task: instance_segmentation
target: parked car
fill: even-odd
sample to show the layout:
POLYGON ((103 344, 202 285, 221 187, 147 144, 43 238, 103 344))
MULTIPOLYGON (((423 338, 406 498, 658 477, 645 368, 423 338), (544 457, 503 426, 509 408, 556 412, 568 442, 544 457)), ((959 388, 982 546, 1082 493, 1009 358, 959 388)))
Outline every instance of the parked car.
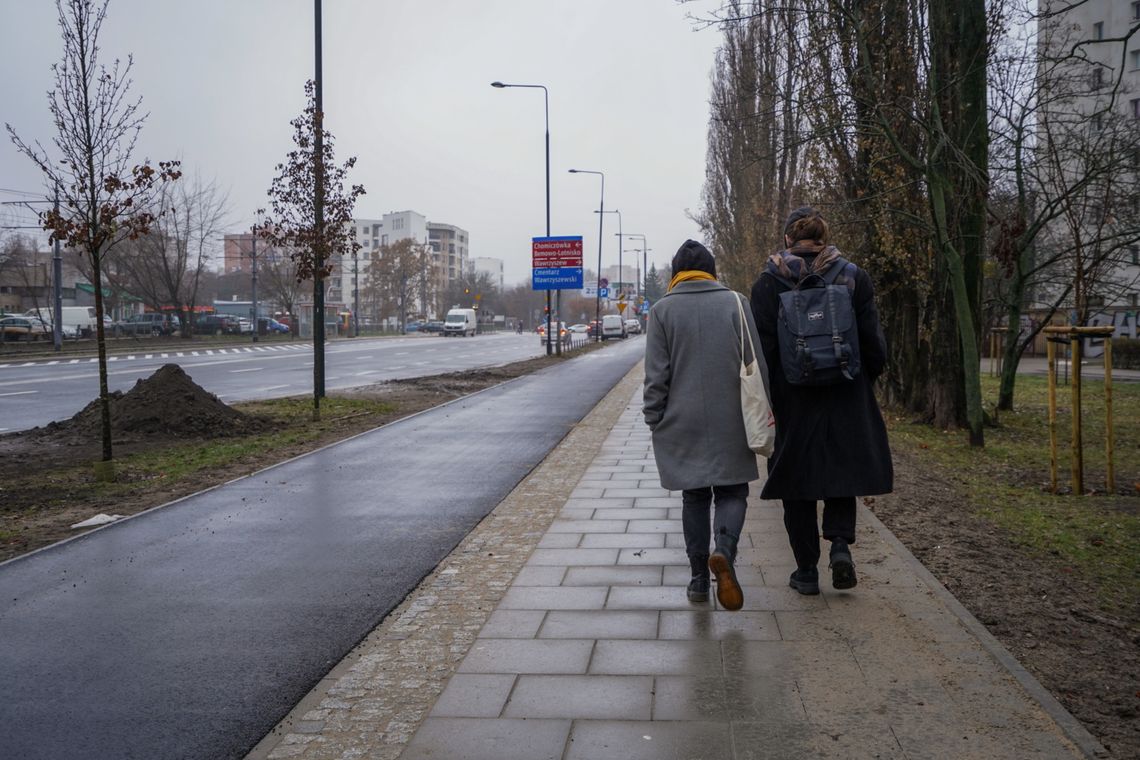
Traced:
POLYGON ((26 341, 38 340, 46 335, 50 335, 50 328, 45 334, 43 322, 30 317, 18 316, 7 316, 0 319, 0 339, 7 341, 21 340, 26 341))
POLYGON ((236 318, 229 315, 209 314, 198 316, 194 324, 194 332, 198 334, 211 335, 240 334, 240 325, 236 318))
POLYGON ((442 333, 444 328, 444 321, 432 320, 434 321, 429 321, 423 324, 420 330, 424 332, 435 333, 442 333))
POLYGON ((405 326, 405 332, 410 333, 417 332, 421 330, 422 323, 417 321, 408 322, 405 326))
POLYGON ((639 320, 635 318, 625 319, 624 325, 628 334, 641 334, 641 325, 639 320))
MULTIPOLYGON (((95 334, 96 326, 96 311, 94 306, 62 306, 61 311, 61 329, 64 336, 69 337, 89 337, 95 334)), ((54 310, 50 308, 31 309, 22 316, 26 318, 34 317, 49 325, 54 324, 54 310)), ((108 322, 110 321, 105 315, 104 320, 105 328, 109 327, 108 322)))
POLYGON ((116 335, 171 335, 180 330, 180 319, 177 315, 157 312, 132 315, 127 320, 112 324, 111 331, 116 335))
POLYGON ((272 334, 274 333, 283 334, 291 332, 289 326, 275 319, 262 317, 259 321, 259 332, 266 334, 272 334))
POLYGON ((239 330, 239 334, 253 334, 254 328, 252 320, 246 317, 237 317, 238 326, 239 330))
POLYGON ((582 334, 588 333, 589 329, 588 325, 581 323, 572 325, 567 328, 571 333, 582 334))

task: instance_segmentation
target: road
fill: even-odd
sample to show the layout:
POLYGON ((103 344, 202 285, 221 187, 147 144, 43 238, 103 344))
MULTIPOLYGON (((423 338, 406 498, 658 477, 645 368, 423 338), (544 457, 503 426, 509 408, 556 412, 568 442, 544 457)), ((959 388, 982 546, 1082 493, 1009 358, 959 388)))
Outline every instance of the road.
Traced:
MULTIPOLYGON (((109 357, 108 371, 110 389, 125 391, 166 363, 178 363, 197 384, 228 402, 306 394, 312 391, 312 346, 306 343, 272 343, 217 349, 147 352, 109 357)), ((331 341, 326 348, 326 390, 352 387, 392 379, 428 375, 508 363, 545 354, 545 349, 535 334, 498 333, 462 339, 433 336, 331 341)), ((19 431, 70 417, 98 396, 98 372, 95 358, 0 362, 0 432, 19 431)))
MULTIPOLYGON (((487 514, 643 356, 643 340, 630 340, 596 351, 74 539, 0 565, 0 757, 25 760, 87 758, 241 758, 487 514)), ((470 343, 488 348, 498 344, 490 340, 470 343)))

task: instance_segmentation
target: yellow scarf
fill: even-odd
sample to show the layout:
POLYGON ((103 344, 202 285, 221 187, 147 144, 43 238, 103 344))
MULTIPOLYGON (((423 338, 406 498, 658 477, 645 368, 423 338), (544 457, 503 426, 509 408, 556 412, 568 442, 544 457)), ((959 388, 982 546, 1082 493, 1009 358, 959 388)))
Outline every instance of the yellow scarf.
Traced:
POLYGON ((714 281, 717 279, 712 275, 700 270, 683 270, 674 275, 670 282, 668 289, 670 291, 677 285, 683 282, 689 281, 706 280, 714 281))

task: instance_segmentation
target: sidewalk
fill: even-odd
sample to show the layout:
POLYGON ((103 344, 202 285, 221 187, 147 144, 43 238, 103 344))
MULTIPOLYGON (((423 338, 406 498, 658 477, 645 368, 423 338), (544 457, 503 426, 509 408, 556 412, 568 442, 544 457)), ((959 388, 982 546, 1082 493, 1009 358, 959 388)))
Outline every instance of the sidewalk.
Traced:
MULTIPOLYGON (((640 371, 638 366, 550 457, 576 485, 544 521, 535 493, 504 502, 409 599, 249 757, 450 759, 763 758, 1069 758, 1094 756, 1099 746, 960 606, 867 510, 860 506, 859 543, 853 547, 860 583, 853 592, 834 592, 821 571, 822 596, 803 597, 786 586, 792 567, 778 503, 759 500, 755 483, 737 565, 746 605, 737 613, 685 601, 689 570, 681 536, 680 497, 659 488, 648 431, 640 419, 640 371), (605 434, 604 442, 583 454, 591 425, 605 434), (563 456, 581 460, 568 469, 556 461, 563 456), (511 573, 512 554, 522 568, 511 573)), ((533 477, 519 487, 536 488, 533 477)))

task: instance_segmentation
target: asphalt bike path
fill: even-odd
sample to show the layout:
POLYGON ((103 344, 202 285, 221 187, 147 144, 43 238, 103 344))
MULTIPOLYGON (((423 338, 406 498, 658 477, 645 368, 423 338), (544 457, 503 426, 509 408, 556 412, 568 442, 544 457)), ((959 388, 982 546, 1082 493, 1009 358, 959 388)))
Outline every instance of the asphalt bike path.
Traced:
POLYGON ((0 565, 0 679, 6 690, 0 705, 0 758, 237 758, 254 745, 488 513, 643 356, 641 340, 630 340, 549 368, 0 565))

